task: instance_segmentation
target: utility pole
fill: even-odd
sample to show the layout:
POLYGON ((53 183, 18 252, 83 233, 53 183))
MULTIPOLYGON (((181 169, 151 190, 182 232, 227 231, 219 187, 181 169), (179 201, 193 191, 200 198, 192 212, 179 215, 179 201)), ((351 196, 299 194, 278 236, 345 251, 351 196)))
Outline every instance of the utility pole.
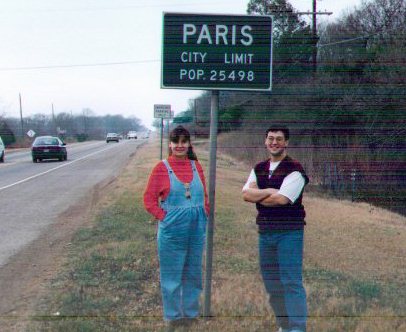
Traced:
POLYGON ((164 122, 162 117, 161 116, 160 131, 160 160, 162 160, 162 159, 163 151, 162 153, 163 147, 163 130, 164 122))
POLYGON ((170 119, 167 119, 166 123, 167 127, 167 147, 166 149, 167 151, 170 143, 170 119))
MULTIPOLYGON (((83 111, 83 121, 84 135, 86 138, 87 132, 86 113, 85 114, 86 110, 84 108, 83 111)), ((85 137, 84 140, 86 140, 85 137)))
POLYGON ((57 132, 55 118, 54 110, 54 106, 52 102, 51 106, 52 104, 52 117, 54 129, 56 135, 58 134, 57 132))
POLYGON ((332 12, 317 12, 317 8, 316 1, 318 0, 312 0, 313 9, 312 12, 306 11, 308 12, 299 12, 271 10, 270 12, 271 14, 300 15, 312 15, 312 33, 313 39, 315 42, 315 44, 313 48, 312 57, 313 73, 315 74, 317 70, 317 45, 316 41, 318 37, 317 36, 317 15, 331 15, 334 13, 332 12))
POLYGON ((194 135, 196 141, 197 131, 197 100, 195 97, 194 102, 194 135))
POLYGON ((315 75, 317 71, 317 51, 318 53, 317 46, 317 41, 318 37, 317 32, 317 15, 332 15, 332 12, 317 12, 317 0, 312 0, 313 5, 313 9, 312 12, 300 12, 296 14, 301 15, 306 15, 311 14, 312 16, 312 31, 313 39, 315 43, 313 49, 312 56, 313 74, 315 75))
POLYGON ((23 140, 24 136, 23 120, 22 111, 22 106, 21 97, 21 93, 19 93, 19 98, 20 110, 20 114, 21 130, 21 137, 23 140))
POLYGON ((313 23, 312 26, 313 39, 315 43, 315 44, 313 48, 312 60, 313 64, 313 73, 316 73, 317 69, 317 46, 316 42, 317 38, 317 23, 316 18, 317 20, 316 3, 317 3, 316 0, 313 0, 313 4, 312 23, 313 23))

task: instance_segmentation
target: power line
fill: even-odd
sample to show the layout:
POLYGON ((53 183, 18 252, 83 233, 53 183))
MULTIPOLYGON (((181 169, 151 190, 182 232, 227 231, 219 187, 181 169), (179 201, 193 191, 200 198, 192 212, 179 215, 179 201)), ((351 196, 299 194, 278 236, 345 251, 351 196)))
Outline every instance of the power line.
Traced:
POLYGON ((107 66, 124 65, 134 64, 138 64, 151 63, 158 62, 161 60, 140 60, 136 61, 128 61, 116 62, 98 63, 82 64, 60 65, 35 66, 25 67, 12 67, 6 68, 8 67, 2 68, 0 66, 0 71, 7 71, 30 70, 51 69, 66 68, 89 67, 107 66))
MULTIPOLYGON (((334 13, 325 11, 326 12, 318 12, 317 9, 316 0, 312 0, 312 3, 313 7, 311 13, 310 11, 304 12, 296 12, 292 10, 277 11, 279 10, 273 11, 271 9, 271 13, 286 15, 311 15, 312 17, 312 32, 313 38, 314 40, 318 40, 317 33, 317 20, 316 22, 317 15, 331 15, 334 13)), ((317 46, 316 44, 313 48, 312 54, 313 72, 315 74, 317 70, 317 46)), ((273 9, 271 7, 271 6, 269 8, 273 9)))
MULTIPOLYGON (((139 64, 160 62, 160 60, 153 59, 155 60, 139 60, 115 62, 98 63, 82 64, 60 65, 31 66, 23 67, 0 67, 0 71, 9 71, 32 70, 50 69, 69 68, 92 67, 107 66, 124 65, 139 64)), ((391 28, 393 29, 384 30, 380 31, 367 35, 339 41, 325 44, 317 45, 317 48, 321 48, 323 47, 336 45, 346 43, 353 41, 362 39, 366 39, 379 34, 391 32, 398 29, 396 28, 391 28)))
POLYGON ((366 35, 368 36, 364 36, 348 39, 342 40, 337 42, 333 42, 331 43, 319 45, 316 47, 320 48, 328 46, 336 45, 346 43, 357 40, 369 38, 369 37, 373 35, 366 35))
POLYGON ((391 28, 393 29, 379 31, 368 35, 352 38, 330 43, 320 45, 316 46, 319 48, 327 46, 338 45, 336 44, 341 44, 357 40, 362 39, 366 39, 379 34, 384 33, 391 32, 398 29, 399 28, 391 28))

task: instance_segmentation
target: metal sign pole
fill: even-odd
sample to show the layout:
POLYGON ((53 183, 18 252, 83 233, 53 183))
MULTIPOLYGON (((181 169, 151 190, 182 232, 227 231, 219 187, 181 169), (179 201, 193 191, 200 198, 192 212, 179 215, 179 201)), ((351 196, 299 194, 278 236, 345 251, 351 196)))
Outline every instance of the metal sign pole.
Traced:
POLYGON ((22 107, 21 96, 21 92, 19 95, 20 114, 21 130, 21 138, 24 139, 24 133, 23 122, 22 107))
POLYGON ((170 143, 170 119, 167 119, 167 139, 168 145, 167 143, 168 147, 170 143))
POLYGON ((163 142, 163 118, 161 118, 161 123, 160 138, 160 160, 162 160, 162 156, 163 142))
POLYGON ((211 297, 212 265, 213 247, 214 214, 215 210, 215 197, 216 175, 216 163, 217 141, 218 118, 219 98, 219 91, 212 91, 211 98, 211 111, 210 134, 210 155, 209 178, 209 193, 210 213, 207 227, 206 260, 205 288, 204 293, 204 317, 210 317, 211 297))

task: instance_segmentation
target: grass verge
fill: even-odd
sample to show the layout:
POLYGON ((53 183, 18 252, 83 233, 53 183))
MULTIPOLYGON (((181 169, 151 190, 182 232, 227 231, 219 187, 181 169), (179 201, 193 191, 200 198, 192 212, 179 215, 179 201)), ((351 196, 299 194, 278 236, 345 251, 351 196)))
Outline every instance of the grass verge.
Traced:
MULTIPOLYGON (((149 145, 141 148, 115 184, 115 190, 108 193, 116 198, 110 203, 104 204, 91 228, 82 229, 77 232, 69 246, 68 260, 64 268, 50 286, 48 296, 39 304, 28 330, 35 331, 164 331, 162 316, 156 249, 155 225, 148 221, 152 218, 143 210, 142 197, 148 175, 158 156, 158 145, 149 145)), ((240 192, 249 171, 247 167, 226 156, 219 156, 218 163, 216 201, 216 218, 214 246, 212 305, 213 320, 199 320, 190 330, 197 331, 268 331, 276 328, 258 270, 256 228, 253 221, 255 214, 253 206, 242 202, 240 192)), ((402 278, 395 278, 392 273, 377 272, 365 276, 362 266, 347 269, 345 264, 338 265, 331 261, 328 253, 314 252, 315 239, 329 246, 338 247, 341 240, 357 236, 349 231, 344 235, 339 227, 340 240, 323 234, 324 227, 316 215, 311 215, 305 235, 308 240, 305 258, 305 286, 308 294, 309 312, 309 331, 358 331, 399 331, 405 328, 405 289, 402 278)), ((374 225, 374 229, 384 242, 399 234, 381 232, 388 225, 374 225)), ((207 171, 207 153, 202 149, 197 150, 200 159, 207 171)), ((398 262, 388 249, 386 259, 393 261, 394 267, 398 262)), ((395 230, 403 237, 406 229, 400 227, 395 230)), ((310 200, 306 209, 312 209, 316 203, 310 200)), ((368 240, 374 241, 375 233, 368 233, 368 240)), ((339 258, 351 262, 351 258, 342 254, 339 258)), ((322 216, 328 219, 328 213, 336 213, 331 209, 322 216)), ((329 225, 330 233, 335 231, 334 225, 329 225)), ((360 254, 354 250, 353 255, 360 254)))

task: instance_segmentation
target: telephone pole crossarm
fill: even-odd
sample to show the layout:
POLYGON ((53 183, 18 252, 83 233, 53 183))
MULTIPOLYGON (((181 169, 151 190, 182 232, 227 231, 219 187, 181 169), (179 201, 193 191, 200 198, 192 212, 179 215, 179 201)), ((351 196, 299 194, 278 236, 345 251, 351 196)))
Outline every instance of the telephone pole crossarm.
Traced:
POLYGON ((315 15, 313 14, 320 15, 331 15, 334 13, 332 12, 326 12, 328 11, 322 12, 323 11, 315 12, 309 11, 305 12, 301 12, 287 11, 270 11, 271 14, 285 14, 308 15, 315 15))
MULTIPOLYGON (((317 32, 317 15, 328 15, 328 16, 333 14, 333 12, 329 12, 325 11, 326 12, 317 11, 317 9, 316 0, 312 0, 312 2, 313 6, 312 11, 302 12, 296 12, 292 10, 270 10, 271 15, 272 14, 295 15, 311 15, 312 17, 312 32, 313 38, 315 41, 315 45, 313 49, 312 55, 313 73, 315 74, 317 71, 317 39, 318 41, 317 32)), ((272 9, 272 5, 267 7, 272 9)))
POLYGON ((316 12, 311 12, 307 11, 309 12, 298 12, 295 14, 302 15, 331 15, 334 13, 332 12, 320 12, 322 11, 316 12))

